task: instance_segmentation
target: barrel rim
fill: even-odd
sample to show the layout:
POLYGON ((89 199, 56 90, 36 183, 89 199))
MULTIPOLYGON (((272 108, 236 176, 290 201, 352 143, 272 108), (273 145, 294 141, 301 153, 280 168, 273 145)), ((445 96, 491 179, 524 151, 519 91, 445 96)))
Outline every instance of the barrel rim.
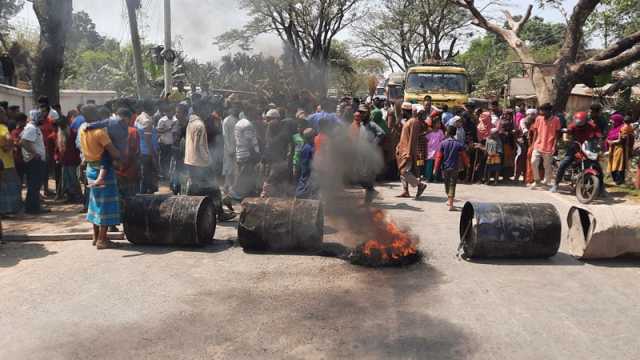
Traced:
POLYGON ((195 221, 193 225, 196 238, 199 244, 205 244, 209 243, 214 240, 217 223, 213 206, 213 201, 210 197, 206 196, 187 196, 193 198, 201 198, 198 204, 198 209, 196 213, 196 217, 195 221), (213 222, 211 232, 211 239, 203 239, 204 234, 200 234, 199 227, 200 221, 204 215, 203 212, 208 209, 210 209, 212 213, 211 216, 213 222))

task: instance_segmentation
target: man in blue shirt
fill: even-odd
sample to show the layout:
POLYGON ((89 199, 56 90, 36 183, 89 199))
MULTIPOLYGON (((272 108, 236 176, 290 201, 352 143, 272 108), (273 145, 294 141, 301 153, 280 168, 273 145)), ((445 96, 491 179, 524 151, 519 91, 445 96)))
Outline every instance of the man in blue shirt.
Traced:
POLYGON ((457 182, 459 174, 459 162, 461 158, 467 168, 470 162, 465 150, 464 144, 456 140, 457 129, 454 125, 447 128, 447 139, 442 142, 439 150, 436 156, 436 165, 434 168, 434 176, 438 168, 439 170, 442 165, 442 172, 444 180, 445 188, 448 198, 449 211, 455 211, 454 202, 457 182))

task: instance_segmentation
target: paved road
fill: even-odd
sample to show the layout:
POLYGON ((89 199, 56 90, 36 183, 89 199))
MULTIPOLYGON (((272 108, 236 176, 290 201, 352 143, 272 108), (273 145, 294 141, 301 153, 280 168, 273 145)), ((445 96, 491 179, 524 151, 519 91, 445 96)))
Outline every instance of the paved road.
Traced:
MULTIPOLYGON (((216 244, 208 249, 190 251, 131 247, 97 253, 88 242, 9 244, 0 245, 0 330, 0 359, 269 359, 335 359, 637 359, 640 355, 639 263, 581 263, 562 253, 548 261, 527 261, 471 263, 456 259, 459 213, 447 213, 440 185, 429 188, 423 201, 394 199, 399 189, 381 188, 380 206, 387 209, 396 220, 421 234, 420 248, 428 255, 425 263, 406 269, 373 270, 356 267, 337 259, 307 256, 248 255, 233 245, 234 227, 218 227, 216 244)), ((460 197, 473 200, 530 201, 553 201, 564 216, 570 204, 567 197, 510 187, 460 186, 460 197)), ((339 232, 328 237, 336 242, 344 235, 339 232)))

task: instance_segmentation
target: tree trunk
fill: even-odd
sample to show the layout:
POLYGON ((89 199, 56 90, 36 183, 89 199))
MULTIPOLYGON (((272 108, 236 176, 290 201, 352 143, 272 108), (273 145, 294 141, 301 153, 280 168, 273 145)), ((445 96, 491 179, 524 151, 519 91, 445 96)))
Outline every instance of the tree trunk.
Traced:
POLYGON ((146 82, 142 58, 142 51, 136 15, 136 10, 140 4, 140 0, 127 0, 127 6, 129 21, 132 44, 134 65, 135 66, 136 84, 136 92, 139 99, 142 99, 146 94, 146 82))
POLYGON ((572 92, 572 91, 576 84, 576 80, 574 75, 566 69, 564 69, 561 67, 555 77, 555 81, 551 95, 553 101, 549 101, 553 106, 554 112, 564 112, 565 110, 572 92))
POLYGON ((33 79, 33 94, 35 102, 41 96, 47 96, 52 105, 60 102, 60 84, 64 62, 64 56, 66 41, 66 36, 71 27, 72 9, 72 0, 33 0, 33 8, 40 25, 40 37, 33 79))

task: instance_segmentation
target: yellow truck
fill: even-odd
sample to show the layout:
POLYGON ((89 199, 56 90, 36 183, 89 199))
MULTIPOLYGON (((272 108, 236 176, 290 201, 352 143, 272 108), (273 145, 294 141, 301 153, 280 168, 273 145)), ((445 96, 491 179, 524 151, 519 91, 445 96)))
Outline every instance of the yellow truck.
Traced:
POLYGON ((426 96, 431 96, 434 105, 440 107, 446 104, 452 109, 464 105, 469 99, 470 87, 466 70, 463 66, 455 64, 424 64, 409 68, 406 75, 405 86, 404 101, 416 104, 422 104, 426 96))

